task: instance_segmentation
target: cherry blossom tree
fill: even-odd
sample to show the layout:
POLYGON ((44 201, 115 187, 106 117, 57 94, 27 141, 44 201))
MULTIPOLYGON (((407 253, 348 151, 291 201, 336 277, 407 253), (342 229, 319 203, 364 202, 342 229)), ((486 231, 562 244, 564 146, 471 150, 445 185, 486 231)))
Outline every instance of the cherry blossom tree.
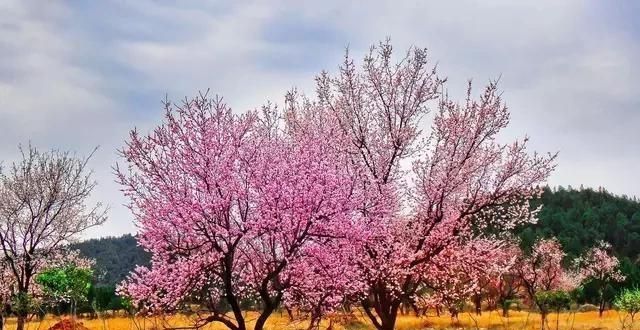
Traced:
POLYGON ((325 117, 324 122, 337 123, 340 129, 334 138, 336 147, 348 157, 352 175, 362 198, 358 206, 365 240, 357 244, 360 273, 366 289, 361 302, 364 310, 377 329, 393 329, 400 303, 410 300, 429 277, 427 270, 436 269, 435 261, 446 264, 444 257, 452 246, 461 246, 474 241, 479 229, 491 226, 501 232, 535 220, 528 202, 540 193, 538 186, 545 181, 554 166, 554 155, 527 154, 527 139, 508 144, 500 144, 495 136, 509 123, 509 113, 501 98, 496 83, 490 83, 478 99, 473 99, 470 85, 463 103, 454 102, 441 92, 444 82, 430 65, 426 49, 412 48, 397 64, 392 61, 392 46, 387 42, 372 48, 360 70, 347 54, 337 77, 324 72, 317 78, 318 106, 313 108, 317 116, 325 117), (423 134, 422 127, 432 104, 437 107, 430 132, 423 134), (412 171, 402 165, 413 163, 412 171))
MULTIPOLYGON (((67 152, 53 151, 43 153, 30 145, 27 149, 20 148, 22 159, 0 173, 0 257, 8 271, 10 281, 15 287, 15 293, 24 298, 32 292, 33 276, 70 242, 77 238, 80 233, 88 228, 101 224, 106 220, 105 211, 100 204, 89 206, 88 199, 96 184, 92 179, 92 173, 87 167, 88 158, 79 158, 67 152)), ((27 315, 19 311, 18 316, 17 330, 23 330, 27 315)))
POLYGON ((489 295, 493 299, 494 303, 502 308, 502 317, 509 317, 509 310, 513 301, 519 296, 521 285, 518 276, 512 267, 511 271, 505 273, 495 281, 491 281, 488 291, 489 295))
POLYGON ((443 306, 447 308, 453 318, 457 318, 458 314, 466 302, 481 291, 488 274, 494 274, 498 276, 511 265, 498 262, 503 259, 502 254, 505 247, 503 242, 494 240, 478 239, 461 246, 453 245, 435 257, 426 272, 424 282, 430 290, 429 299, 431 306, 443 306))
POLYGON ((515 264, 518 248, 515 243, 507 241, 503 243, 501 249, 492 249, 493 254, 483 260, 479 260, 479 262, 484 262, 478 267, 478 271, 474 273, 475 277, 476 287, 471 296, 471 299, 475 306, 475 311, 477 315, 481 315, 481 305, 485 300, 490 310, 495 310, 499 303, 503 306, 502 302, 506 300, 511 299, 515 296, 515 286, 513 282, 513 267, 515 264))
POLYGON ((597 286, 599 298, 599 316, 602 317, 606 302, 605 295, 605 290, 608 285, 614 282, 621 282, 625 280, 625 277, 619 269, 619 260, 611 253, 611 244, 601 241, 575 261, 575 265, 580 271, 580 277, 583 282, 592 282, 597 286))
POLYGON ((566 255, 562 248, 561 244, 555 238, 541 239, 535 242, 530 253, 521 252, 519 256, 515 267, 520 281, 531 303, 537 307, 541 313, 542 325, 543 329, 548 311, 543 301, 539 301, 540 293, 561 290, 566 291, 570 291, 576 288, 580 283, 580 277, 576 274, 566 270, 563 266, 563 260, 566 255))
POLYGON ((230 329, 245 330, 248 322, 240 305, 242 299, 256 300, 261 310, 253 328, 262 329, 267 319, 285 298, 295 294, 287 292, 294 286, 305 286, 292 278, 308 272, 305 267, 323 268, 320 264, 307 264, 310 259, 325 260, 315 246, 325 243, 342 234, 337 230, 353 220, 354 191, 351 178, 345 170, 340 156, 329 143, 331 131, 318 130, 302 135, 290 123, 303 127, 304 121, 291 117, 285 121, 275 107, 264 107, 261 113, 253 111, 242 115, 233 114, 220 98, 209 98, 206 94, 186 101, 180 107, 166 102, 165 121, 146 137, 134 130, 121 155, 127 164, 126 168, 116 167, 117 175, 140 227, 139 240, 141 245, 152 253, 152 265, 150 269, 139 267, 120 288, 120 292, 131 297, 134 303, 149 312, 177 310, 184 302, 198 302, 207 307, 209 313, 200 317, 198 325, 218 321, 230 329), (231 307, 231 316, 220 308, 222 303, 231 307))

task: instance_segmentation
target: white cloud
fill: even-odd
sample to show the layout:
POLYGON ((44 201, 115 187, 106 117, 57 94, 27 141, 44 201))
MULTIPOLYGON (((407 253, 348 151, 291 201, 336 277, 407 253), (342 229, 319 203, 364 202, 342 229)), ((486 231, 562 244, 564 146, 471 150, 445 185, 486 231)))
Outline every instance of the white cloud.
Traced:
POLYGON ((222 95, 237 112, 256 107, 268 99, 278 101, 292 85, 313 92, 313 75, 323 69, 335 70, 340 61, 344 47, 348 44, 356 57, 366 51, 370 44, 389 35, 400 52, 410 45, 429 47, 442 73, 450 78, 450 92, 460 96, 467 78, 473 78, 478 85, 499 75, 514 117, 506 137, 531 135, 533 147, 541 151, 560 151, 559 167, 551 183, 606 187, 613 192, 640 195, 640 177, 634 169, 640 160, 638 145, 640 118, 640 97, 637 93, 640 32, 623 33, 591 2, 575 1, 403 2, 353 2, 293 3, 287 2, 215 4, 191 4, 156 1, 74 3, 54 2, 22 3, 16 0, 0 3, 0 147, 0 159, 11 160, 16 154, 16 145, 31 140, 39 147, 69 149, 84 154, 97 145, 102 146, 92 162, 99 185, 94 198, 112 205, 110 221, 102 228, 89 232, 89 236, 124 233, 135 229, 109 167, 117 161, 115 150, 122 145, 128 130, 136 126, 147 131, 161 119, 160 101, 166 92, 174 101, 208 88, 222 95))

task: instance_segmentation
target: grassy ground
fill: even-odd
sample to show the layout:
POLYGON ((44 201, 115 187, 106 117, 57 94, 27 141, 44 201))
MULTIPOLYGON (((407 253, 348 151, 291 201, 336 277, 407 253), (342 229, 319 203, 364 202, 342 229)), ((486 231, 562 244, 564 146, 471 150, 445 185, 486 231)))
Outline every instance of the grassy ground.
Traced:
MULTIPOLYGON (((414 316, 399 316, 396 328, 400 330, 427 329, 495 329, 532 330, 540 329, 540 316, 534 313, 522 312, 511 312, 509 318, 504 318, 497 312, 485 312, 480 316, 465 313, 461 314, 458 321, 454 321, 446 315, 438 317, 434 315, 419 318, 414 316)), ((588 330, 623 329, 623 320, 625 329, 640 330, 640 319, 630 325, 630 319, 614 311, 607 311, 603 317, 599 318, 597 312, 569 313, 562 313, 558 320, 555 315, 550 315, 546 328, 551 330, 556 329, 556 323, 561 330, 588 330)), ((193 318, 179 315, 163 318, 140 318, 132 319, 125 317, 116 317, 101 319, 81 319, 82 324, 92 330, 157 330, 167 328, 184 328, 193 324, 193 318)), ((289 330, 306 329, 307 325, 306 321, 298 321, 290 322, 286 315, 275 314, 269 319, 268 329, 274 330, 278 329, 289 330)), ((373 329, 365 319, 360 316, 355 320, 347 324, 332 323, 332 330, 364 330, 373 329)), ((48 317, 41 321, 28 323, 27 330, 46 330, 61 319, 53 317, 48 317)), ((202 329, 211 330, 226 329, 218 324, 210 324, 202 329)), ((15 329, 15 319, 8 319, 5 329, 15 329)), ((326 330, 329 326, 329 322, 325 321, 320 328, 326 330)), ((256 315, 249 313, 247 319, 255 319, 256 315)))

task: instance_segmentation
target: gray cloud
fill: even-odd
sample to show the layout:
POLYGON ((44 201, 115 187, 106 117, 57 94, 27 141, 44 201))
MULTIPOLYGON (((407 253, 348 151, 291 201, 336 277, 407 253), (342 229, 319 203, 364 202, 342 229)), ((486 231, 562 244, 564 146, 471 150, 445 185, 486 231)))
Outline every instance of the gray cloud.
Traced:
POLYGON ((416 1, 343 3, 335 1, 302 5, 288 2, 211 4, 160 1, 67 3, 63 2, 22 2, 17 0, 0 3, 0 134, 0 158, 9 161, 16 156, 16 144, 31 141, 38 147, 68 149, 85 155, 96 145, 102 146, 92 162, 100 185, 94 197, 111 205, 110 222, 87 236, 124 233, 136 229, 109 168, 117 161, 115 150, 122 145, 130 128, 151 129, 161 118, 160 101, 166 93, 175 100, 207 88, 224 96, 236 111, 256 107, 268 100, 280 101, 284 91, 295 86, 309 93, 313 92, 313 75, 323 69, 335 70, 347 45, 357 57, 366 51, 371 43, 389 36, 398 50, 414 45, 429 47, 442 73, 448 77, 450 94, 461 95, 467 78, 473 78, 478 89, 488 80, 499 76, 513 115, 511 127, 504 133, 504 139, 528 134, 536 151, 560 151, 559 166, 551 180, 551 184, 603 186, 615 193, 640 196, 640 175, 636 172, 640 161, 640 96, 637 88, 640 84, 640 27, 635 19, 640 8, 633 1, 610 3, 583 1, 469 1, 442 3, 416 1))

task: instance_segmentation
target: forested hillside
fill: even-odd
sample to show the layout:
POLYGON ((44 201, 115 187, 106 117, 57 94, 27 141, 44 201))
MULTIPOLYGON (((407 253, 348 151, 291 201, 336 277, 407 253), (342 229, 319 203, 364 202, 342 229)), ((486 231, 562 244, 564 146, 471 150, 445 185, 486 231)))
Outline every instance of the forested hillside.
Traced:
POLYGON ((136 238, 131 235, 125 235, 120 237, 108 237, 97 239, 93 239, 74 244, 73 248, 78 249, 82 255, 94 259, 96 262, 97 285, 101 286, 114 286, 124 279, 137 265, 146 265, 149 263, 150 255, 137 245, 136 238))
MULTIPOLYGON (((603 189, 578 189, 558 187, 554 189, 546 188, 540 201, 544 206, 539 214, 539 220, 537 224, 521 229, 520 234, 524 248, 530 246, 537 237, 549 237, 554 236, 558 238, 567 254, 567 261, 572 259, 601 240, 611 243, 614 251, 621 261, 621 268, 627 279, 624 283, 617 284, 616 288, 625 287, 640 286, 640 201, 636 198, 630 198, 626 196, 616 196, 603 189)), ((585 287, 586 295, 590 295, 590 287, 585 287)))

